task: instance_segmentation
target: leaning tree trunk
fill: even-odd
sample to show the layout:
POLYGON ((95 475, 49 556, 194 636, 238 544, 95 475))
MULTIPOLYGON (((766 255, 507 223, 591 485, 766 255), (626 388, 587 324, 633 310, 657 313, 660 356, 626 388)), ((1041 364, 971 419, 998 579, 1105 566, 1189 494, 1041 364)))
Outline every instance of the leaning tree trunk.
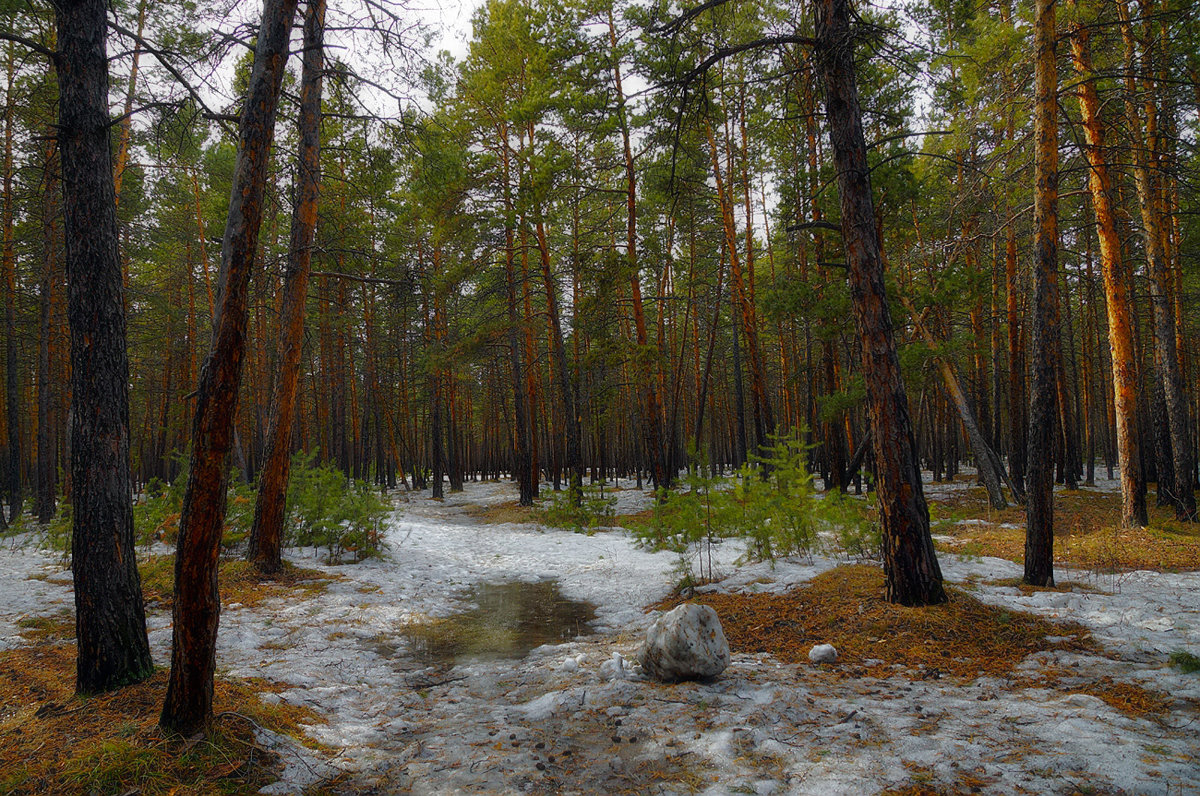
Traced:
POLYGON ((882 252, 877 230, 856 84, 848 0, 816 0, 817 57, 826 88, 826 110, 840 200, 842 229, 853 305, 863 351, 863 367, 875 453, 886 584, 886 600, 906 605, 925 605, 945 602, 946 596, 930 533, 928 508, 925 503, 906 394, 901 375, 883 277, 882 252))
MULTIPOLYGON (((976 459, 980 477, 986 488, 992 508, 999 510, 1008 507, 1001 486, 1002 479, 1007 480, 1015 500, 1019 500, 1019 494, 1004 472, 1002 464, 981 430, 973 409, 950 362, 944 356, 936 355, 937 365, 948 394, 967 432, 968 440, 976 459)), ((936 341, 918 314, 914 312, 911 303, 905 301, 905 305, 914 318, 916 329, 930 348, 936 352, 936 341)))
POLYGON ((281 567, 282 541, 290 463, 291 441, 302 352, 307 293, 315 234, 320 186, 320 136, 325 0, 311 0, 308 6, 304 32, 304 50, 299 121, 299 144, 297 200, 293 213, 288 263, 284 279, 279 345, 282 354, 280 371, 271 404, 266 435, 267 446, 249 539, 248 559, 264 574, 276 573, 281 567))
POLYGON ((1058 227, 1057 222, 1058 170, 1057 113, 1057 82, 1055 58, 1055 12, 1053 0, 1035 0, 1035 101, 1034 110, 1035 152, 1034 255, 1032 281, 1032 355, 1028 449, 1028 490, 1024 577, 1026 583, 1040 586, 1053 585, 1053 452, 1055 443, 1056 385, 1059 349, 1057 264, 1058 227))
POLYGON ((62 167, 65 246, 71 349, 71 469, 73 489, 72 565, 75 589, 77 652, 77 692, 96 692, 143 680, 153 673, 134 545, 129 439, 129 381, 123 289, 111 157, 106 40, 106 3, 102 0, 55 3, 59 55, 57 61, 60 95, 58 139, 62 167))
POLYGON ((211 721, 216 642, 220 608, 217 579, 217 566, 226 506, 227 460, 234 441, 234 426, 246 336, 249 280, 254 264, 277 107, 287 57, 288 39, 298 0, 266 0, 239 132, 239 147, 223 244, 218 296, 211 347, 201 370, 193 426, 190 471, 181 514, 176 558, 171 669, 160 724, 164 730, 188 735, 204 728, 211 721))

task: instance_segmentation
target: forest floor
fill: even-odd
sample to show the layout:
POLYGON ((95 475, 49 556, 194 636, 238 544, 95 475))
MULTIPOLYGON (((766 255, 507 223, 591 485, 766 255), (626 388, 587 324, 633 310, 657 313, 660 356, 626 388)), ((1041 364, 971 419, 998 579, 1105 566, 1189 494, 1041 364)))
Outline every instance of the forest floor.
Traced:
MULTIPOLYGON (((514 506, 515 490, 509 483, 475 483, 439 502, 418 493, 398 496, 381 558, 337 567, 323 562, 317 551, 290 551, 294 568, 285 582, 264 589, 233 569, 224 596, 218 655, 228 743, 193 762, 179 792, 298 793, 932 793, 1200 794, 1200 673, 1189 672, 1200 660, 1200 540, 1191 529, 1156 519, 1151 530, 1134 534, 1113 530, 1117 504, 1113 482, 1059 494, 1058 589, 1021 587, 1021 514, 988 511, 981 488, 962 478, 927 487, 950 603, 934 609, 904 609, 882 602, 879 568, 832 554, 740 565, 741 544, 730 540, 711 549, 715 578, 693 596, 716 606, 734 651, 731 667, 713 681, 665 685, 642 679, 632 661, 654 612, 676 601, 677 554, 643 550, 620 528, 589 535, 545 528, 514 506), (832 643, 840 652, 833 665, 810 665, 806 652, 815 643, 832 643), (526 627, 530 615, 560 631, 541 638, 526 627), (482 624, 467 620, 476 605, 492 612, 482 624)), ((0 750, 69 759, 65 724, 89 713, 69 696, 71 605, 70 573, 30 535, 5 539, 0 554, 0 669, 0 750), (31 667, 66 672, 57 688, 26 673, 31 667)), ((59 762, 82 792, 147 794, 172 791, 148 774, 99 781, 100 753, 59 762)), ((147 607, 155 661, 169 660, 170 613, 154 575, 164 558, 148 558, 151 585, 161 596, 147 607)), ((163 751, 152 733, 155 705, 148 695, 142 719, 123 728, 126 739, 163 751)), ((616 510, 624 516, 644 512, 651 498, 622 481, 616 510)), ((0 794, 32 791, 0 753, 0 794)), ((174 759, 203 750, 167 750, 174 759)))

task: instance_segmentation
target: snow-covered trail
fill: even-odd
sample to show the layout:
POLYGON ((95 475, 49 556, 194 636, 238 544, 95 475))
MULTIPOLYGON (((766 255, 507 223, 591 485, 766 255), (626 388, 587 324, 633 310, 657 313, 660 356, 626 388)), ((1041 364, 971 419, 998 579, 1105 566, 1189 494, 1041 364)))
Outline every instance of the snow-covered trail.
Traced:
MULTIPOLYGON (((768 656, 735 655, 732 666, 715 682, 666 686, 645 681, 614 663, 614 653, 632 659, 649 618, 642 610, 671 590, 675 555, 645 552, 619 531, 586 536, 529 525, 480 523, 467 508, 515 499, 511 485, 485 483, 439 503, 417 494, 401 505, 390 527, 383 559, 332 568, 299 551, 294 561, 340 575, 325 591, 266 602, 254 608, 228 606, 222 615, 218 663, 226 675, 265 677, 292 686, 275 697, 315 708, 328 722, 307 730, 336 753, 291 749, 285 778, 269 790, 286 794, 339 771, 350 773, 346 792, 407 793, 745 793, 860 794, 919 783, 991 793, 1200 793, 1200 714, 1179 710, 1157 721, 1129 718, 1094 697, 1042 687, 1036 674, 1048 664, 1084 677, 1108 676, 1200 701, 1200 675, 1185 675, 1164 665, 1172 649, 1200 650, 1200 575, 1140 573, 1092 582, 1105 593, 1034 593, 979 582, 1021 574, 1011 561, 940 556, 949 580, 977 582, 974 594, 987 601, 1084 622, 1119 660, 1056 653, 1028 661, 1011 678, 984 678, 962 685, 943 680, 842 678, 811 666, 782 665, 768 656), (406 654, 404 623, 459 612, 472 583, 555 578, 565 596, 597 605, 596 635, 537 649, 524 659, 429 666, 406 654)), ((7 545, 0 555, 0 649, 20 642, 17 618, 71 606, 69 583, 25 579, 54 569, 53 560, 28 546, 7 545)), ((824 558, 734 567, 737 544, 718 547, 716 566, 728 576, 718 588, 785 591, 839 562, 824 558)), ((150 617, 156 661, 167 662, 170 618, 160 612, 150 617)), ((643 506, 647 496, 628 490, 619 492, 624 512, 643 506)), ((1061 579, 1084 579, 1081 573, 1059 573, 1061 579)))

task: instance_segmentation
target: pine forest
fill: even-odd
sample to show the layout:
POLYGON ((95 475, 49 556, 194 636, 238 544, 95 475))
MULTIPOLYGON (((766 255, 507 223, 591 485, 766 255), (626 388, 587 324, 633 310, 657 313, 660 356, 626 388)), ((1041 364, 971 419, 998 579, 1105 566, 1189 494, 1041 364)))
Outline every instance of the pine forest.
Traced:
POLYGON ((1188 727, 1200 706, 1200 10, 1185 0, 697 0, 486 0, 431 9, 397 0, 0 0, 2 114, 0 319, 0 793, 968 793, 1186 793, 1200 787, 1200 745, 1188 727))

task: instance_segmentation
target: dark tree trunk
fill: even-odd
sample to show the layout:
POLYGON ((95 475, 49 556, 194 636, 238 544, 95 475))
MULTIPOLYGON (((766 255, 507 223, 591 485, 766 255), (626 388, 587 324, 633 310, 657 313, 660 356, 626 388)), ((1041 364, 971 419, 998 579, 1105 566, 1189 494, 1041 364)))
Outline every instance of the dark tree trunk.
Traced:
POLYGON ((176 558, 171 671, 160 724, 166 731, 188 735, 204 728, 211 721, 216 642, 220 608, 217 579, 217 565, 226 506, 228 459, 234 440, 234 425, 246 338, 249 278, 253 269, 263 208, 263 199, 277 107, 287 56, 289 35, 297 4, 296 0, 266 0, 240 128, 238 153, 225 232, 211 347, 200 374, 192 436, 190 471, 181 514, 176 558))
POLYGON ((7 465, 4 469, 8 481, 2 485, 2 493, 7 493, 9 504, 9 522, 16 523, 19 519, 23 503, 21 469, 21 442, 18 344, 16 330, 16 255, 14 239, 13 179, 13 128, 14 100, 13 89, 15 60, 11 56, 8 60, 8 70, 4 125, 3 200, 3 239, 0 271, 4 284, 5 382, 6 427, 8 432, 7 465))
POLYGON ((124 303, 111 153, 106 44, 106 3, 101 0, 55 3, 59 55, 56 62, 60 89, 58 140, 62 165, 66 269, 71 346, 71 464, 73 491, 72 569, 74 578, 78 650, 76 689, 82 693, 101 691, 146 679, 154 672, 146 632, 143 602, 134 548, 129 436, 128 367, 124 303))
POLYGON ((320 130, 325 0, 309 0, 305 22, 300 114, 298 128, 300 143, 297 174, 297 195, 292 221, 288 263, 284 281, 279 337, 281 364, 270 408, 266 434, 267 446, 249 539, 248 557, 263 574, 271 574, 280 570, 287 489, 290 475, 291 442, 303 344, 303 336, 312 251, 314 244, 320 186, 320 130))
POLYGON ((57 474, 58 461, 55 434, 58 419, 54 417, 55 393, 62 387, 52 384, 52 348, 53 292, 59 276, 58 246, 60 238, 58 224, 59 161, 57 151, 57 143, 52 141, 47 145, 44 175, 43 236, 45 253, 39 300, 40 306, 37 394, 38 427, 37 436, 36 485, 34 513, 40 523, 46 523, 53 519, 56 512, 57 474))
POLYGON ((519 485, 519 505, 532 506, 536 496, 537 488, 533 476, 532 428, 530 423, 529 398, 526 390, 520 336, 521 321, 515 258, 514 212, 511 194, 511 169, 507 126, 501 126, 497 131, 504 172, 505 234, 505 271, 506 307, 508 324, 507 336, 514 403, 514 425, 512 466, 519 485))
POLYGON ((1055 13, 1053 0, 1036 0, 1034 28, 1036 58, 1035 65, 1035 195, 1034 218, 1035 234, 1032 278, 1031 319, 1032 379, 1030 391, 1028 451, 1028 500, 1026 506, 1025 582, 1040 586, 1053 585, 1053 455, 1055 444, 1056 390, 1059 351, 1057 258, 1058 230, 1057 218, 1058 170, 1055 44, 1055 13))
POLYGON ((550 323, 550 341, 554 372, 563 405, 565 428, 565 462, 568 473, 570 499, 575 506, 581 505, 583 469, 580 441, 579 414, 574 397, 562 334, 561 318, 558 308, 558 288, 552 273, 549 249, 543 222, 539 219, 534 228, 539 251, 543 283, 547 298, 547 311, 550 323))
POLYGON ((906 394, 901 375, 883 277, 881 246, 877 232, 853 61, 853 41, 848 0, 816 0, 817 57, 826 89, 825 104, 841 206, 841 220, 853 307, 861 341, 871 427, 874 440, 877 486, 880 505, 887 600, 906 605, 925 605, 945 602, 946 597, 930 534, 928 509, 925 503, 906 394))

